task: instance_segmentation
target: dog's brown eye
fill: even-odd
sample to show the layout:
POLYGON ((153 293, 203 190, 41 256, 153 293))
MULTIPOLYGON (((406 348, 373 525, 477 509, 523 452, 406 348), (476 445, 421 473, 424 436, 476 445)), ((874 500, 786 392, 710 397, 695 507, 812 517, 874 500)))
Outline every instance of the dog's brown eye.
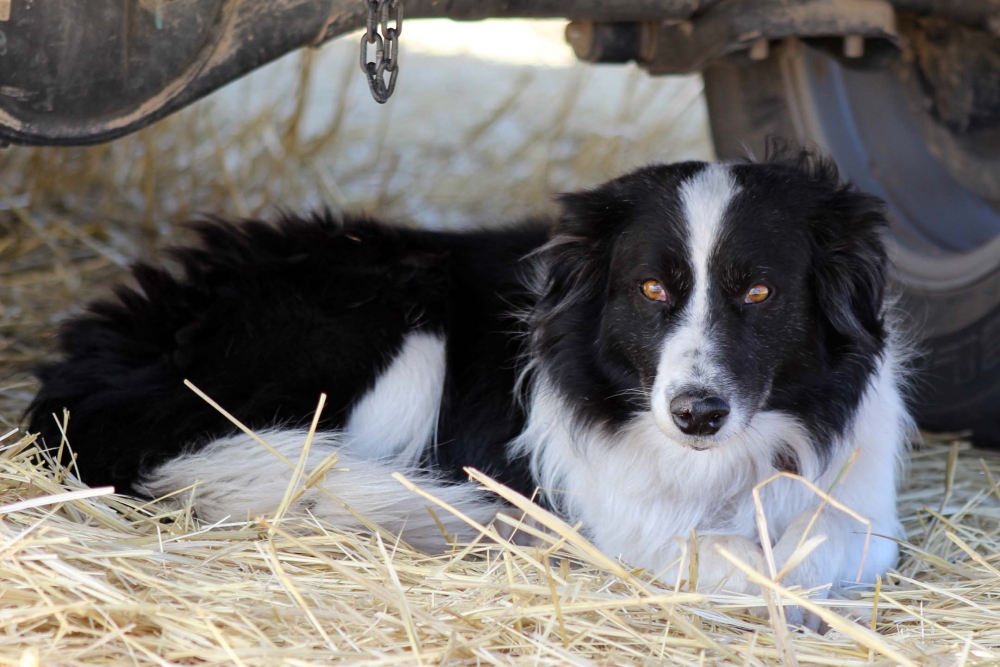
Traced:
POLYGON ((770 292, 769 288, 761 284, 758 284, 751 287, 745 295, 744 303, 749 304, 755 304, 763 302, 770 296, 770 292))
POLYGON ((655 301, 667 301, 667 292, 661 283, 655 280, 648 280, 641 284, 641 290, 644 296, 649 299, 655 301))

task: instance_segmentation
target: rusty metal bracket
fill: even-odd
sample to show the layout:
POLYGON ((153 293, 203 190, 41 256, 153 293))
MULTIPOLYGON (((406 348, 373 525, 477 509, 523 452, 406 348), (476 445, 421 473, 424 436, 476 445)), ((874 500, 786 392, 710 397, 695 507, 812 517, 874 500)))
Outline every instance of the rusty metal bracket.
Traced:
POLYGON ((751 3, 740 0, 722 0, 689 20, 648 22, 639 25, 618 23, 572 23, 567 29, 567 38, 579 58, 591 62, 619 62, 635 60, 652 74, 675 74, 702 71, 712 60, 743 51, 752 59, 767 58, 770 42, 792 37, 802 38, 860 67, 877 67, 885 65, 901 53, 902 40, 897 31, 893 5, 883 0, 756 0, 751 3))

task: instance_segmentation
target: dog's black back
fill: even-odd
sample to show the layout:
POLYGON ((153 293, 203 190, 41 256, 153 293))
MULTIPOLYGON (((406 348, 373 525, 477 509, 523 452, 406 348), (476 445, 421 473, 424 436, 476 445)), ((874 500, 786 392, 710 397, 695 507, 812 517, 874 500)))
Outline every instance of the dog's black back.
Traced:
POLYGON ((41 368, 42 388, 31 407, 31 431, 39 432, 51 448, 59 443, 63 408, 70 412, 69 441, 84 481, 129 491, 145 471, 191 447, 235 431, 229 420, 183 384, 186 378, 251 429, 308 425, 322 392, 329 396, 319 427, 329 430, 342 427, 351 409, 398 352, 408 332, 427 331, 447 339, 447 373, 431 466, 458 478, 464 465, 484 470, 529 494, 527 470, 506 458, 506 446, 523 428, 524 414, 512 392, 524 341, 523 322, 510 314, 531 307, 523 282, 521 259, 548 239, 544 225, 529 224, 512 229, 456 234, 403 229, 352 218, 341 222, 327 216, 312 219, 286 218, 279 224, 207 222, 195 226, 203 246, 171 251, 181 267, 181 276, 142 263, 132 271, 139 288, 118 287, 116 300, 92 304, 86 316, 70 321, 59 337, 66 359, 41 368))

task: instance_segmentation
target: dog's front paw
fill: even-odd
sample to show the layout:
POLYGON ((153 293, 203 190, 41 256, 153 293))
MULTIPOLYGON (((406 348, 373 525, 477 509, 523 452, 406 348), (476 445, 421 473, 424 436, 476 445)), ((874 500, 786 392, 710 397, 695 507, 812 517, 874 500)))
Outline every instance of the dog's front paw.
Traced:
POLYGON ((788 625, 793 628, 800 627, 804 627, 818 633, 822 624, 822 618, 800 606, 784 606, 785 619, 788 625))
MULTIPOLYGON (((822 626, 822 619, 815 614, 798 605, 784 604, 783 609, 786 624, 792 629, 802 627, 818 632, 822 626)), ((752 607, 747 610, 750 614, 762 619, 769 619, 770 615, 767 605, 766 606, 752 607)), ((770 593, 764 592, 763 595, 769 595, 770 593)))
POLYGON ((547 543, 537 534, 548 532, 546 528, 535 519, 514 508, 504 508, 499 511, 493 525, 501 538, 518 546, 526 547, 543 546, 547 543), (501 514, 511 520, 505 521, 499 518, 501 514))
POLYGON ((764 556, 761 547, 756 543, 740 535, 724 534, 702 536, 698 539, 697 554, 697 580, 695 588, 700 591, 724 590, 728 592, 757 595, 760 589, 743 571, 720 553, 722 549, 732 557, 759 572, 764 572, 764 556))
MULTIPOLYGON (((809 557, 785 573, 779 583, 783 588, 790 589, 797 595, 812 600, 825 600, 830 593, 833 575, 825 576, 823 572, 824 560, 820 558, 809 557)), ((789 625, 795 627, 804 627, 817 632, 823 622, 820 617, 800 606, 786 604, 784 608, 785 617, 789 625)), ((774 551, 774 557, 779 573, 787 566, 795 550, 779 542, 774 551)))

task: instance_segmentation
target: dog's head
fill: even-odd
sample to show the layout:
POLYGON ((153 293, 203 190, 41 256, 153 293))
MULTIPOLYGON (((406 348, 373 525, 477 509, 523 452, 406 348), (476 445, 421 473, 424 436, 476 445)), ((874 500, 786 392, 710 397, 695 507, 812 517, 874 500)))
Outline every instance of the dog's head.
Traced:
POLYGON ((581 418, 615 427, 646 411, 670 440, 697 449, 720 447, 750 430, 755 416, 764 411, 781 411, 798 419, 817 435, 834 436, 846 427, 882 353, 887 337, 882 316, 887 256, 879 232, 885 223, 882 202, 841 183, 832 164, 808 154, 768 162, 715 165, 693 162, 645 168, 593 190, 563 196, 563 214, 544 256, 548 276, 534 316, 533 345, 547 376, 581 418))

